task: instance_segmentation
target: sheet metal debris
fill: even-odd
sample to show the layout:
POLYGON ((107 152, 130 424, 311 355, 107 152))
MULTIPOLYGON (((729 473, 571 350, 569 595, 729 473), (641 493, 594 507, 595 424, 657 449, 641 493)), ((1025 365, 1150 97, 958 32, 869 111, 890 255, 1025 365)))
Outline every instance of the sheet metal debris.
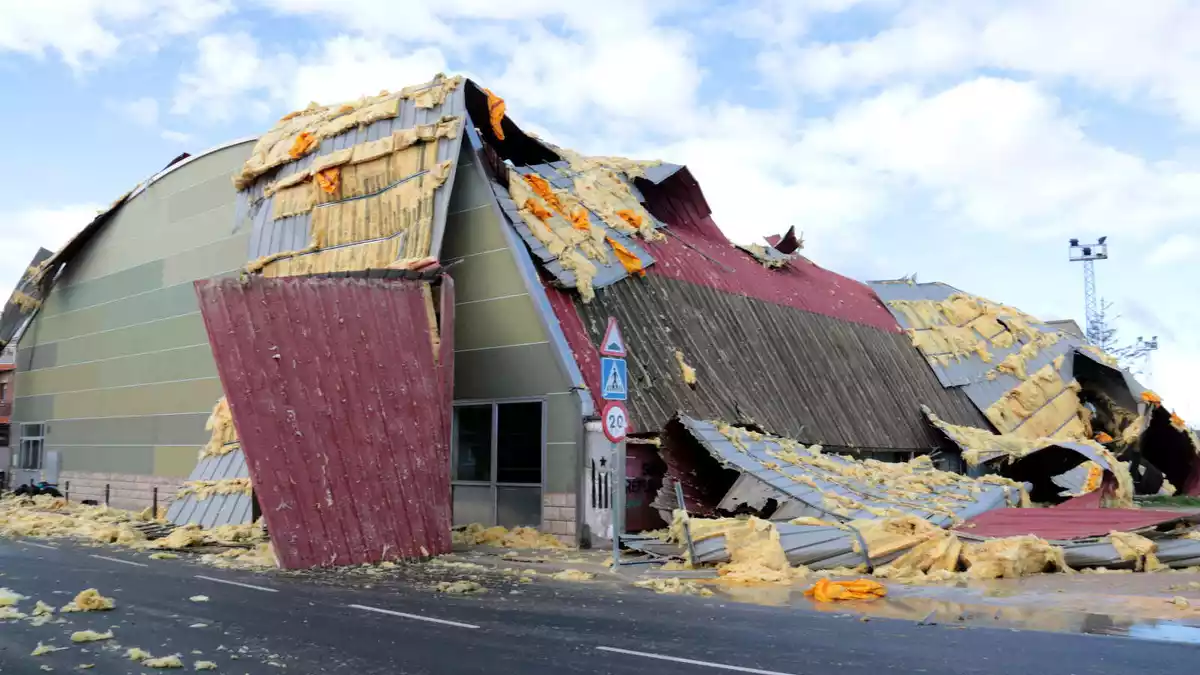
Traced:
MULTIPOLYGON (((714 495, 700 498, 710 503, 687 504, 689 511, 712 512, 717 508, 733 514, 744 508, 752 512, 767 509, 767 501, 774 501, 774 509, 763 515, 777 521, 804 517, 816 517, 842 522, 865 518, 913 515, 939 525, 948 525, 1001 506, 1021 504, 1025 498, 1022 485, 993 475, 977 479, 935 469, 925 455, 907 463, 881 462, 825 453, 819 446, 805 446, 794 441, 716 422, 696 420, 681 414, 676 421, 719 465, 740 473, 718 504, 710 501, 714 495)), ((685 500, 688 496, 689 476, 675 476, 670 467, 673 462, 668 458, 668 471, 685 485, 685 500)), ((667 448, 663 458, 689 452, 686 448, 667 448)))
POLYGON ((452 376, 453 284, 448 277, 441 280, 435 313, 429 282, 370 279, 289 277, 272 279, 257 277, 196 282, 200 306, 231 412, 279 562, 285 568, 358 564, 447 553, 450 549, 449 434, 452 376))

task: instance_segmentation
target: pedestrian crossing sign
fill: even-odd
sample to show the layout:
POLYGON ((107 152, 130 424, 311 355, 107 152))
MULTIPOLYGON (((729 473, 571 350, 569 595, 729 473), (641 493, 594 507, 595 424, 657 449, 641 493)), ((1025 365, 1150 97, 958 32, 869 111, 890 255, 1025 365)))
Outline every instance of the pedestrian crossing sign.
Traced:
POLYGON ((627 381, 627 367, 624 359, 612 358, 601 358, 601 367, 602 398, 605 400, 626 401, 628 392, 627 381))

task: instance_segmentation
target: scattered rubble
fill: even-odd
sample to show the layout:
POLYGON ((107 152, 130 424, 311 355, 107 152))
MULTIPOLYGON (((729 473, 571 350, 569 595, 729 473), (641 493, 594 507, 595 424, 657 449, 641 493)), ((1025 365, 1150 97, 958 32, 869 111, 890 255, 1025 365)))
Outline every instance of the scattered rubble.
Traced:
POLYGON ((70 638, 73 643, 83 643, 109 640, 113 638, 114 634, 112 630, 106 632, 100 633, 89 629, 75 632, 71 634, 70 638))
POLYGON ((477 582, 468 580, 461 580, 451 582, 445 581, 437 583, 435 587, 436 591, 443 593, 455 595, 484 593, 487 589, 482 586, 477 582))
POLYGON ((678 594, 695 595, 703 597, 708 597, 714 595, 712 590, 694 581, 671 577, 672 578, 655 578, 640 580, 634 583, 634 586, 652 590, 659 594, 678 594))
POLYGON ((148 668, 161 669, 179 669, 184 668, 184 664, 179 654, 156 658, 149 658, 141 661, 141 665, 148 668))
POLYGON ((44 644, 40 641, 38 641, 37 645, 30 655, 30 656, 35 657, 42 656, 42 655, 59 651, 64 651, 68 648, 62 647, 57 647, 53 645, 48 645, 44 644))
POLYGON ((101 595, 96 589, 86 589, 78 594, 71 602, 61 608, 60 611, 65 613, 82 612, 103 611, 112 610, 115 606, 114 600, 101 595))
POLYGON ((541 532, 531 527, 518 527, 510 530, 501 526, 487 527, 476 522, 463 528, 455 529, 453 533, 454 544, 473 546, 491 546, 501 548, 524 549, 564 549, 569 548, 553 535, 541 532))
POLYGON ((576 569, 566 569, 550 575, 550 578, 561 581, 581 582, 594 580, 596 576, 594 573, 586 572, 576 569))

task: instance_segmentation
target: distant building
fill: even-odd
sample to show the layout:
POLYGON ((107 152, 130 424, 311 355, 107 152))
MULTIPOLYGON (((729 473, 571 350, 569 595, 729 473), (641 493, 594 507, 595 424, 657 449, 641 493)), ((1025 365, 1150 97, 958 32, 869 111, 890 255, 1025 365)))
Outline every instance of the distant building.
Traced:
POLYGON ((1058 330, 1069 334, 1081 339, 1086 339, 1086 334, 1075 320, 1069 319, 1062 320, 1050 320, 1045 322, 1046 325, 1058 330))

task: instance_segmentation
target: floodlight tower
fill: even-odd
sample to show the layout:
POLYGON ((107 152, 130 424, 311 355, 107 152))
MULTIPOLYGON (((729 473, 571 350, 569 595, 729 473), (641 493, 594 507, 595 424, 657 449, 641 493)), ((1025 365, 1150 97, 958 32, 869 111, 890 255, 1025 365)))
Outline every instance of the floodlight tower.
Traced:
POLYGON ((1089 342, 1096 345, 1101 341, 1103 326, 1101 325, 1095 290, 1095 278, 1094 261, 1108 259, 1106 236, 1101 236, 1095 244, 1080 244, 1079 240, 1074 238, 1069 240, 1069 259, 1073 262, 1083 262, 1084 266, 1086 334, 1089 342))

